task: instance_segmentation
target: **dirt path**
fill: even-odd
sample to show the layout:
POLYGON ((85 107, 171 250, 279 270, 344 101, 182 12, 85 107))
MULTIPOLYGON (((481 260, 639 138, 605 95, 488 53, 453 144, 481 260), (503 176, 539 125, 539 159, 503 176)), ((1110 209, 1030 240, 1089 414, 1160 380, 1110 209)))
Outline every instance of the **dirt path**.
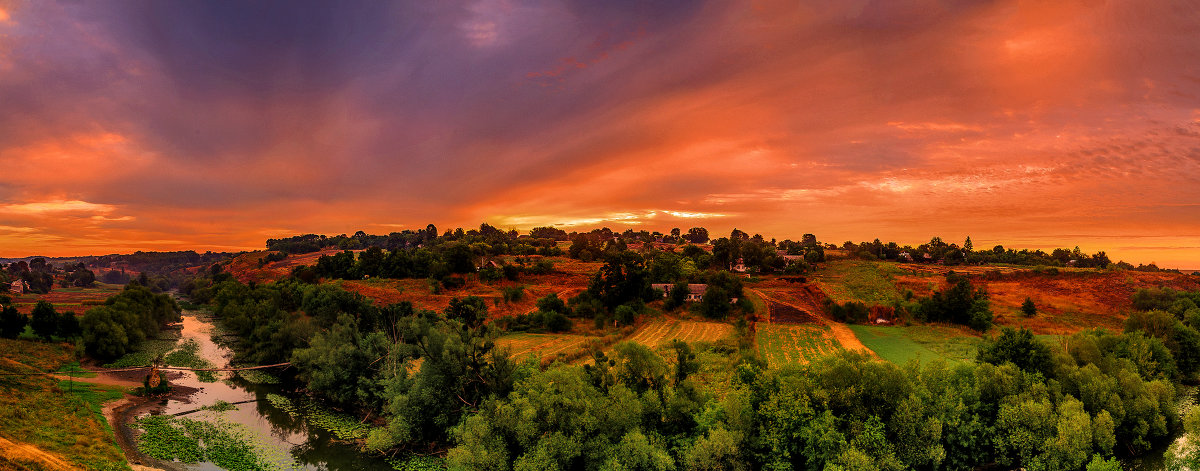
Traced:
POLYGON ((82 382, 94 384, 124 387, 132 388, 141 387, 142 383, 126 379, 112 376, 102 373, 98 373, 96 377, 85 377, 62 375, 47 375, 59 380, 66 381, 68 380, 78 382, 82 382))
POLYGON ((72 464, 60 455, 46 451, 32 444, 13 442, 0 436, 0 453, 5 459, 16 462, 29 462, 36 463, 45 469, 54 471, 65 470, 78 470, 83 469, 72 464))
MULTIPOLYGON (((801 302, 782 301, 778 296, 772 296, 758 289, 748 289, 762 298, 768 303, 776 303, 809 313, 810 317, 829 327, 832 335, 842 346, 848 350, 864 352, 874 355, 873 351, 866 347, 846 325, 828 318, 821 310, 815 309, 816 305, 811 299, 807 299, 807 294, 801 302)), ((771 322, 769 315, 767 321, 771 322)))

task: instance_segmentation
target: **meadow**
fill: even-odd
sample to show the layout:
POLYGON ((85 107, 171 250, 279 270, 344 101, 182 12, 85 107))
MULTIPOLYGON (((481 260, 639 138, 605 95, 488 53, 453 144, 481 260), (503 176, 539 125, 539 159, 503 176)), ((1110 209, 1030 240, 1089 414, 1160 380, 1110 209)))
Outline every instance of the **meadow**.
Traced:
POLYGON ((851 301, 859 301, 869 304, 889 304, 903 298, 901 293, 897 288, 893 278, 903 273, 895 263, 841 259, 831 261, 817 268, 812 277, 815 283, 833 300, 840 303, 851 301))
POLYGON ((964 328, 938 325, 903 326, 880 326, 850 325, 849 327, 862 343, 882 359, 898 364, 904 364, 912 360, 923 362, 935 359, 941 359, 951 362, 966 362, 973 361, 981 339, 964 328))

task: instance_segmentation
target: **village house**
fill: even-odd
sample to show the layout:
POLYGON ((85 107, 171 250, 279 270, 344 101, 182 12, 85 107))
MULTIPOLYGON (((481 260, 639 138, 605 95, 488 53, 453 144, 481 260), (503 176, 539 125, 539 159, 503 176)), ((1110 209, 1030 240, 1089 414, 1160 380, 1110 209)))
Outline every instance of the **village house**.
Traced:
POLYGON ((900 260, 911 263, 914 261, 913 258, 909 252, 902 252, 897 255, 897 259, 900 260))
POLYGON ((12 282, 10 286, 9 291, 16 294, 24 294, 28 289, 27 283, 22 280, 17 280, 12 282))
POLYGON ((743 273, 747 271, 747 269, 744 262, 744 258, 738 258, 736 263, 733 267, 733 270, 740 273, 743 273))
MULTIPOLYGON (((707 289, 707 284, 688 284, 688 295, 686 299, 688 301, 701 301, 705 292, 707 289)), ((670 293, 675 286, 672 284, 652 284, 652 289, 663 291, 663 298, 669 297, 670 293)))

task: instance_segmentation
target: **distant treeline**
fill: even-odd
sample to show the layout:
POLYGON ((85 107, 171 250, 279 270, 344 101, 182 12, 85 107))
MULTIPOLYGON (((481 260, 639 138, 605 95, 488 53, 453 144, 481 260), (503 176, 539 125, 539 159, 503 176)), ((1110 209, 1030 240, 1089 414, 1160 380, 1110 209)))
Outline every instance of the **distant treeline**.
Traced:
POLYGON ((883 243, 879 240, 857 243, 846 241, 839 247, 829 244, 829 248, 839 248, 858 258, 925 263, 940 263, 946 265, 971 264, 975 265, 996 263, 1025 266, 1076 267, 1083 268, 1105 268, 1155 272, 1159 271, 1180 272, 1174 269, 1162 269, 1153 264, 1135 266, 1122 261, 1113 262, 1103 250, 1090 255, 1085 253, 1077 246, 1072 249, 1057 248, 1048 253, 1042 250, 1012 249, 997 245, 991 248, 976 249, 968 236, 961 246, 955 243, 948 243, 939 237, 933 237, 930 242, 916 246, 898 244, 894 242, 883 243))
POLYGON ((210 265, 231 258, 234 254, 221 252, 206 252, 202 254, 190 251, 158 252, 145 252, 139 251, 132 254, 116 255, 108 255, 96 257, 90 262, 91 266, 101 268, 122 269, 159 275, 165 275, 178 270, 203 265, 210 265))

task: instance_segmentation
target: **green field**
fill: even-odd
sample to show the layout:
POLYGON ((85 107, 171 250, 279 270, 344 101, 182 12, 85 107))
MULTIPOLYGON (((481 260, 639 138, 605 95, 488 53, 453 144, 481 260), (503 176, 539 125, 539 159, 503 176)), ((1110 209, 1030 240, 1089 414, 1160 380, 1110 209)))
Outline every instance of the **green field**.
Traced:
POLYGON ((755 336, 760 354, 767 360, 769 366, 773 368, 782 367, 786 365, 804 364, 814 357, 830 353, 840 348, 832 337, 827 326, 813 325, 765 324, 759 323, 756 328, 755 336))
POLYGON ((917 326, 905 327, 850 325, 849 327, 864 345, 872 350, 882 358, 897 364, 903 364, 914 359, 925 361, 933 359, 942 359, 952 362, 973 361, 981 339, 967 334, 958 328, 935 326, 917 326))
POLYGON ((828 263, 815 272, 813 278, 824 291, 835 301, 842 303, 849 301, 860 301, 869 304, 888 304, 900 300, 902 296, 894 284, 893 277, 903 272, 893 263, 877 262, 857 260, 836 260, 828 263))

